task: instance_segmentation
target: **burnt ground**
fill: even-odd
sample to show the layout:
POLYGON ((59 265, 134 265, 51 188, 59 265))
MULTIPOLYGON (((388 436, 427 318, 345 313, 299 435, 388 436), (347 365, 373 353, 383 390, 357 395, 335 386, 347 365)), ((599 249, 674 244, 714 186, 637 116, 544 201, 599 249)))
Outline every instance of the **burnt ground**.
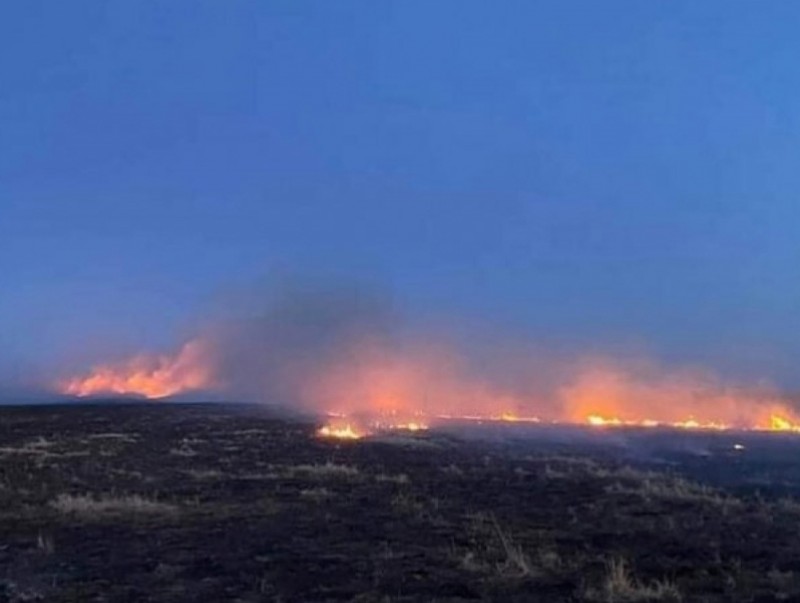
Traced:
POLYGON ((407 434, 355 442, 332 442, 317 440, 313 421, 279 419, 264 410, 236 405, 110 404, 0 408, 0 602, 37 601, 179 602, 334 601, 389 602, 412 601, 800 601, 800 475, 800 436, 774 436, 503 427, 451 427, 418 435, 407 434))

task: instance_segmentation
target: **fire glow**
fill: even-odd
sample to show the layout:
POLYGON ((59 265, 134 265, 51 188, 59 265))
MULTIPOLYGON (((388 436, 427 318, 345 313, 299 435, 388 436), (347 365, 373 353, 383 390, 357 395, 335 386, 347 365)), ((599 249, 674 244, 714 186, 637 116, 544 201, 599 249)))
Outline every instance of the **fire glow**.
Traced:
MULTIPOLYGON (((341 352, 292 374, 295 378, 280 390, 296 401, 300 409, 330 416, 328 423, 317 432, 320 437, 355 440, 385 431, 419 432, 439 424, 456 421, 526 424, 576 424, 599 429, 622 428, 669 428, 689 430, 750 430, 800 433, 800 418, 787 401, 768 391, 729 386, 708 373, 696 370, 666 369, 647 363, 621 363, 609 359, 575 362, 559 369, 558 377, 545 388, 538 381, 546 371, 532 371, 529 381, 506 383, 471 366, 452 348, 434 345, 417 345, 394 349, 383 341, 363 340, 343 346, 341 352)), ((188 342, 173 355, 138 356, 126 362, 99 365, 88 374, 58 383, 61 392, 79 397, 104 394, 137 395, 153 400, 191 391, 213 391, 235 398, 236 392, 220 385, 235 379, 225 376, 220 357, 225 355, 208 341, 200 339, 188 342)), ((279 381, 285 372, 264 371, 279 381)), ((271 402, 266 392, 262 401, 271 402)))
MULTIPOLYGON (((772 432, 787 432, 800 433, 800 424, 788 420, 778 415, 771 415, 769 424, 738 428, 720 423, 702 423, 692 419, 667 423, 648 419, 636 420, 622 420, 615 417, 607 418, 594 414, 586 417, 583 423, 591 427, 604 428, 653 428, 704 431, 726 431, 730 430, 772 432)), ((354 440, 364 438, 383 431, 408 431, 412 432, 428 430, 428 425, 412 422, 406 424, 386 422, 375 420, 369 428, 357 427, 350 423, 324 425, 316 432, 320 437, 325 438, 354 440)), ((433 423, 444 423, 451 421, 482 423, 543 423, 537 417, 528 418, 505 414, 498 416, 477 416, 473 415, 455 416, 450 415, 435 417, 433 423)), ((552 420, 551 425, 581 423, 582 422, 552 420)))
POLYGON ((122 363, 97 365, 88 375, 70 378, 60 383, 60 391, 65 394, 80 397, 110 394, 139 396, 150 399, 158 399, 185 392, 208 388, 213 384, 206 359, 206 346, 200 340, 194 340, 187 343, 174 355, 140 355, 122 363))
POLYGON ((358 428, 354 428, 349 422, 343 425, 326 425, 320 428, 317 432, 318 435, 324 438, 329 438, 353 440, 365 437, 368 433, 358 428))
MULTIPOLYGON (((666 428, 707 431, 724 431, 737 429, 737 427, 723 423, 709 422, 702 422, 689 418, 683 421, 669 422, 659 422, 651 419, 633 420, 622 420, 616 417, 605 417, 593 414, 586 417, 586 423, 591 426, 598 427, 633 427, 656 428, 666 428)), ((770 415, 768 424, 756 424, 749 427, 741 427, 740 430, 787 432, 800 432, 800 424, 796 423, 778 415, 770 415)))

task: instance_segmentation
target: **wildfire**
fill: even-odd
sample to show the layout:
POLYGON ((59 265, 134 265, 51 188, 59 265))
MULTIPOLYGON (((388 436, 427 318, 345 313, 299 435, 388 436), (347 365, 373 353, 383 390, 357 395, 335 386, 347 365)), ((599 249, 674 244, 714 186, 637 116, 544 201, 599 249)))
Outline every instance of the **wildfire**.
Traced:
POLYGON ((386 426, 385 428, 389 430, 396 430, 416 432, 417 431, 423 431, 428 429, 428 425, 421 423, 412 421, 407 423, 393 423, 386 426))
POLYGON ((400 431, 415 432, 429 430, 428 424, 418 421, 399 422, 390 418, 376 419, 368 422, 369 427, 360 427, 361 421, 347 420, 345 416, 339 413, 328 413, 332 420, 317 430, 317 435, 324 438, 345 439, 355 440, 366 437, 375 433, 400 431))
MULTIPOLYGON (((625 427, 644 428, 665 428, 704 431, 722 431, 738 429, 744 431, 800 432, 800 423, 792 421, 778 415, 771 415, 769 425, 759 426, 737 427, 717 422, 703 422, 690 418, 682 421, 668 422, 661 422, 650 419, 634 420, 624 420, 617 417, 607 417, 597 414, 587 416, 584 423, 592 427, 613 428, 625 427)), ((374 420, 369 423, 369 428, 360 427, 354 422, 341 422, 345 415, 331 414, 340 420, 322 427, 316 432, 320 437, 327 438, 357 440, 379 432, 404 431, 415 432, 429 430, 429 423, 420 421, 400 422, 381 420, 374 420)), ((538 417, 521 417, 503 414, 498 416, 466 415, 440 415, 434 418, 438 422, 457 421, 465 421, 478 423, 493 422, 528 423, 542 423, 538 417)), ((549 423, 556 425, 564 423, 555 419, 549 423)))
POLYGON ((793 421, 791 421, 779 415, 771 415, 770 418, 769 431, 779 431, 800 432, 800 423, 793 421))
POLYGON ((533 416, 521 416, 511 412, 504 412, 497 416, 492 416, 490 420, 496 421, 518 423, 539 423, 541 422, 540 418, 533 416))
MULTIPOLYGON (((692 369, 667 369, 645 361, 625 364, 606 359, 570 365, 549 382, 544 374, 506 384, 466 362, 456 350, 445 346, 414 344, 397 349, 380 340, 360 340, 325 361, 301 362, 296 366, 283 366, 280 352, 255 361, 244 370, 227 359, 225 348, 214 339, 192 339, 172 355, 139 355, 127 361, 97 365, 89 373, 58 383, 60 391, 69 395, 132 394, 157 399, 188 391, 215 390, 236 399, 240 379, 245 381, 245 393, 254 392, 270 403, 275 392, 294 400, 302 409, 317 412, 329 409, 330 422, 318 430, 319 437, 354 440, 385 431, 419 432, 441 422, 540 424, 576 424, 599 428, 670 428, 686 430, 747 430, 800 433, 800 416, 789 402, 769 391, 731 386, 709 373, 692 369)), ((235 357, 249 359, 247 353, 235 357)))
POLYGON ((157 356, 141 355, 122 363, 96 366, 87 376, 71 378, 60 384, 62 393, 82 397, 103 394, 138 395, 154 399, 167 397, 178 393, 206 388, 213 384, 207 367, 205 346, 200 341, 191 341, 186 344, 173 356, 167 355, 157 356))
POLYGON ((634 427, 664 427, 677 429, 698 430, 717 430, 722 431, 739 429, 745 431, 800 432, 800 422, 788 419, 776 414, 770 415, 768 423, 759 423, 748 425, 737 426, 720 422, 701 422, 692 418, 681 421, 671 422, 661 422, 650 419, 636 420, 622 420, 616 417, 604 417, 595 413, 586 417, 586 423, 591 426, 602 427, 617 427, 621 426, 634 427))
POLYGON ((624 424, 621 420, 615 417, 611 418, 605 418, 599 415, 589 415, 587 418, 587 423, 593 426, 618 426, 624 424))
POLYGON ((713 422, 700 422, 692 418, 681 421, 669 422, 660 422, 652 419, 630 420, 623 420, 616 417, 604 417, 597 414, 593 414, 586 417, 586 423, 592 426, 601 427, 605 427, 609 426, 614 427, 624 426, 629 427, 643 427, 647 428, 664 427, 679 429, 700 430, 723 430, 732 429, 732 426, 721 423, 713 422))
POLYGON ((325 438, 330 438, 352 440, 361 439, 367 434, 349 424, 338 426, 326 425, 320 428, 317 432, 318 435, 325 438))

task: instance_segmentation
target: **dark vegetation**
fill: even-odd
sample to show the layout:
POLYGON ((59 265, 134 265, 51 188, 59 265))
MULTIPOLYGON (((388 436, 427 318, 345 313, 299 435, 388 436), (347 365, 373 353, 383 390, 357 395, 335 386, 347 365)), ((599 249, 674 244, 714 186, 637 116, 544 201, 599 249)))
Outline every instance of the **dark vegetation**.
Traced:
POLYGON ((505 437, 476 438, 457 430, 388 436, 373 441, 335 442, 317 440, 312 422, 281 419, 256 408, 230 405, 111 404, 90 406, 8 407, 0 409, 0 602, 290 601, 753 601, 800 600, 800 503, 793 498, 800 482, 800 436, 613 432, 571 438, 570 432, 508 430, 505 437))

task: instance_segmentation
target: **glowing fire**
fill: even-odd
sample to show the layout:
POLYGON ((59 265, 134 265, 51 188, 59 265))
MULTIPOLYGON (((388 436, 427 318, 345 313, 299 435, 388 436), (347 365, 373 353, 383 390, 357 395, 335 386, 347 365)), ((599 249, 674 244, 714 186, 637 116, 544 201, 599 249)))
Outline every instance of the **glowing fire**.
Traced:
POLYGON ((86 376, 72 378, 62 383, 60 388, 63 393, 81 397, 103 394, 138 395, 150 398, 162 398, 182 392, 202 389, 213 385, 207 365, 205 346, 199 341, 191 341, 182 347, 176 355, 150 356, 142 355, 118 364, 97 366, 86 376))
POLYGON ((587 417, 587 421, 590 425, 597 426, 604 426, 611 425, 618 426, 623 424, 621 420, 615 417, 611 418, 605 418, 599 415, 590 415, 587 417))
POLYGON ((634 420, 622 420, 616 417, 604 417, 597 414, 593 414, 586 417, 586 424, 597 427, 617 427, 621 426, 634 427, 665 427, 678 429, 699 430, 732 430, 737 429, 751 431, 800 432, 800 423, 794 420, 790 420, 778 415, 770 415, 768 423, 758 423, 739 427, 719 422, 701 422, 691 418, 682 421, 668 422, 661 422, 650 419, 634 420))
POLYGON ((661 427, 666 427, 678 429, 711 430, 723 430, 730 429, 733 427, 721 423, 711 422, 704 423, 691 418, 682 421, 668 422, 660 422, 652 419, 630 420, 622 420, 616 417, 604 417, 593 413, 586 418, 586 423, 592 426, 601 427, 605 427, 609 426, 614 427, 624 426, 629 427, 644 427, 648 428, 661 427))
POLYGON ((412 421, 405 423, 393 423, 383 424, 379 422, 377 423, 377 427, 381 429, 398 431, 409 431, 413 432, 426 430, 429 428, 426 424, 419 422, 412 421))
MULTIPOLYGON (((794 422, 777 415, 771 415, 769 425, 765 426, 757 425, 739 428, 718 422, 700 422, 691 418, 682 421, 670 422, 661 422, 650 419, 634 420, 623 420, 617 417, 605 417, 595 413, 586 417, 585 424, 594 427, 614 428, 623 427, 656 428, 666 428, 705 431, 738 429, 748 431, 800 432, 800 423, 794 422)), ((408 423, 374 420, 368 429, 359 427, 353 423, 331 424, 321 427, 317 432, 320 437, 342 439, 360 439, 381 431, 407 431, 414 432, 428 430, 430 424, 413 421, 408 423)), ((480 423, 488 422, 533 423, 542 423, 538 417, 521 417, 503 414, 498 416, 468 415, 440 415, 433 419, 437 421, 466 421, 480 423)), ((562 421, 554 420, 551 424, 562 424, 562 421)))
POLYGON ((324 438, 347 439, 360 439, 376 433, 399 431, 416 432, 429 430, 428 424, 415 420, 404 422, 398 421, 391 418, 374 419, 368 422, 369 427, 362 427, 359 420, 347 420, 345 416, 339 413, 328 413, 332 418, 328 423, 317 430, 317 435, 324 438))
POLYGON ((507 422, 522 423, 539 423, 540 419, 535 416, 519 416, 514 413, 510 412, 505 412, 498 416, 492 416, 491 419, 492 420, 507 422))
POLYGON ((769 431, 781 431, 800 432, 800 422, 790 420, 778 415, 771 415, 770 418, 769 431))
MULTIPOLYGON (((696 430, 752 430, 800 433, 800 417, 789 402, 768 391, 732 387, 706 372, 693 369, 667 369, 644 361, 622 363, 607 359, 568 363, 554 376, 531 369, 531 375, 508 384, 471 366, 455 349, 435 344, 409 344, 397 350, 383 341, 361 340, 344 347, 330 359, 282 371, 266 369, 265 389, 278 380, 277 390, 294 398, 303 409, 317 412, 333 409, 330 422, 317 432, 321 438, 357 439, 387 430, 422 431, 437 423, 455 421, 560 424, 569 423, 601 428, 639 427, 696 430), (280 381, 291 374, 288 386, 280 381)), ((141 355, 124 362, 99 365, 85 375, 59 383, 60 390, 69 395, 132 394, 157 399, 192 390, 226 391, 223 384, 234 384, 241 374, 226 375, 227 362, 220 362, 221 353, 210 340, 191 340, 174 355, 141 355)))
POLYGON ((353 440, 362 438, 367 434, 349 424, 341 426, 325 425, 318 430, 317 434, 322 437, 327 438, 344 439, 353 440))

